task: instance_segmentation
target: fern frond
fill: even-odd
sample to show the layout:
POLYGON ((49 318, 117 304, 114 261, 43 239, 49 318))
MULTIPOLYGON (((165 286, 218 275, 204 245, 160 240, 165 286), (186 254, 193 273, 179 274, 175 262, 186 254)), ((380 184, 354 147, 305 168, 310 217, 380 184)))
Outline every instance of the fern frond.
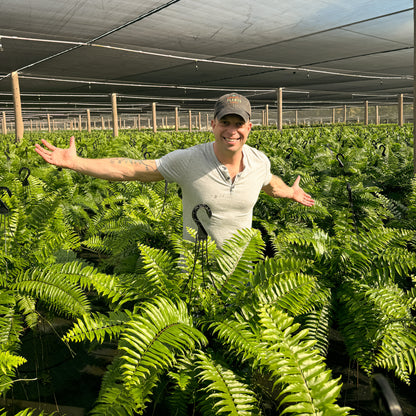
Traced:
POLYGON ((17 295, 16 297, 18 309, 23 315, 26 323, 30 328, 34 328, 38 324, 39 320, 39 315, 36 309, 36 301, 33 297, 25 295, 17 295))
POLYGON ((196 345, 204 345, 207 341, 205 336, 193 326, 185 304, 179 300, 176 304, 165 298, 159 298, 150 303, 144 304, 141 308, 142 313, 133 317, 123 334, 120 341, 120 348, 123 352, 123 376, 127 386, 136 386, 147 379, 153 373, 161 369, 168 369, 175 361, 175 354, 184 354, 195 349, 196 345))
MULTIPOLYGON (((46 415, 43 411, 39 411, 39 409, 28 408, 23 410, 22 410, 15 414, 14 416, 46 416, 46 415)), ((56 412, 49 413, 48 411, 47 415, 50 416, 58 415, 58 413, 56 412)), ((7 412, 5 413, 3 413, 2 416, 9 416, 9 413, 7 412)))
POLYGON ((339 407, 335 402, 339 394, 341 387, 338 380, 332 380, 330 371, 326 369, 323 359, 313 347, 316 342, 307 340, 307 330, 298 331, 299 325, 293 323, 293 318, 273 307, 264 307, 259 310, 261 324, 263 328, 262 333, 262 338, 268 345, 268 349, 262 351, 261 360, 262 364, 268 368, 276 378, 276 382, 280 387, 280 414, 291 414, 314 415, 318 414, 329 415, 347 415, 350 409, 339 407))
POLYGON ((214 322, 210 327, 214 335, 217 335, 219 339, 232 347, 242 358, 244 360, 254 359, 258 354, 258 338, 252 331, 248 323, 243 319, 236 320, 234 319, 224 319, 226 320, 214 322))
POLYGON ((22 294, 26 294, 41 300, 53 310, 66 316, 80 316, 87 313, 90 308, 89 303, 85 294, 77 285, 63 279, 61 275, 54 270, 45 270, 34 268, 36 269, 23 271, 16 276, 16 280, 11 286, 12 289, 22 294))
POLYGON ((397 286, 392 284, 379 287, 370 287, 365 284, 349 284, 345 283, 339 291, 339 325, 350 357, 355 358, 368 374, 373 370, 375 356, 380 344, 392 334, 399 336, 411 322, 411 315, 408 306, 408 298, 405 292, 397 286))
POLYGON ((175 285, 173 283, 175 279, 175 266, 171 255, 167 251, 150 247, 143 244, 138 244, 146 272, 146 277, 160 287, 165 295, 169 294, 169 289, 174 289, 175 285))
POLYGON ((145 407, 135 405, 135 401, 132 395, 132 392, 127 389, 123 384, 118 384, 110 388, 106 388, 101 390, 99 399, 93 409, 88 413, 92 416, 132 416, 136 411, 140 412, 145 407))
POLYGON ((204 389, 208 394, 208 400, 213 401, 213 409, 217 415, 223 413, 233 416, 246 416, 258 414, 257 406, 257 400, 254 392, 249 388, 247 384, 243 383, 235 373, 214 360, 209 356, 202 352, 196 354, 197 359, 196 364, 199 370, 198 377, 205 385, 204 389))
POLYGON ((20 366, 26 363, 27 361, 24 357, 14 354, 8 351, 0 351, 0 393, 3 394, 13 385, 13 378, 15 374, 15 370, 20 366))
POLYGON ((317 279, 313 276, 290 272, 285 275, 281 275, 277 281, 265 289, 261 289, 255 288, 255 294, 260 304, 273 304, 277 305, 283 310, 294 316, 309 312, 315 307, 314 302, 316 302, 316 295, 315 297, 317 279))
POLYGON ((316 342, 315 347, 319 350, 320 355, 325 356, 327 355, 329 344, 329 335, 333 318, 333 308, 331 303, 328 302, 320 308, 307 313, 302 320, 302 327, 309 330, 308 331, 307 339, 311 339, 316 342))
POLYGON ((305 258, 296 258, 293 256, 276 256, 266 259, 256 264, 256 266, 252 281, 253 286, 267 287, 272 283, 280 279, 280 276, 290 272, 305 272, 311 269, 313 265, 313 261, 305 258))
POLYGON ((104 296, 114 302, 118 302, 122 294, 120 291, 119 282, 117 276, 102 273, 92 266, 81 260, 76 260, 65 263, 58 263, 50 266, 48 269, 52 273, 60 274, 62 279, 69 282, 80 286, 81 288, 90 290, 95 289, 99 295, 104 296))
POLYGON ((8 375, 18 367, 22 365, 28 361, 23 357, 12 354, 10 352, 6 351, 0 351, 0 372, 4 374, 4 375, 8 375))
POLYGON ((22 320, 16 313, 16 305, 17 301, 12 292, 6 291, 0 291, 0 350, 13 350, 19 341, 20 333, 22 330, 22 320))
POLYGON ((258 230, 252 229, 244 229, 238 231, 233 237, 225 242, 222 248, 218 253, 216 259, 220 270, 223 275, 223 280, 219 288, 220 292, 226 295, 241 290, 250 280, 250 275, 254 269, 255 263, 263 258, 264 243, 258 230))
POLYGON ((125 329, 127 324, 131 319, 131 313, 119 311, 109 312, 108 316, 99 313, 95 313, 90 315, 86 315, 76 321, 72 328, 63 336, 63 341, 67 342, 71 341, 82 342, 86 340, 91 341, 95 340, 100 343, 103 343, 107 337, 110 341, 119 337, 120 333, 125 329))
POLYGON ((198 385, 198 381, 196 377, 194 361, 194 353, 188 355, 182 359, 179 359, 174 368, 167 374, 169 378, 172 388, 169 389, 168 405, 169 403, 170 414, 177 416, 188 416, 190 413, 190 406, 195 407, 195 396, 198 385))
POLYGON ((374 365, 385 368, 389 370, 393 370, 398 378, 410 385, 410 375, 415 374, 416 372, 416 333, 409 329, 405 330, 403 327, 403 331, 398 332, 396 331, 392 334, 387 334, 384 338, 379 352, 375 358, 374 365))

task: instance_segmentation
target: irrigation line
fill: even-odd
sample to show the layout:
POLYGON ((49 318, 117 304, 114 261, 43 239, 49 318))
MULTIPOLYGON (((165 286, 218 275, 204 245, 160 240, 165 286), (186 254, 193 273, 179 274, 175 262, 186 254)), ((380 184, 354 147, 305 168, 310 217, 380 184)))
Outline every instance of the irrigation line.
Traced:
MULTIPOLYGON (((191 90, 218 91, 235 91, 254 92, 258 91, 263 92, 275 92, 275 88, 273 89, 268 89, 256 90, 245 88, 245 89, 229 87, 205 87, 183 86, 168 84, 152 84, 119 82, 115 82, 87 80, 67 79, 63 78, 35 76, 19 75, 19 78, 26 79, 30 79, 61 82, 76 83, 96 85, 105 85, 116 86, 133 87, 162 88, 191 90)), ((202 101, 207 101, 207 99, 202 99, 202 101)), ((211 101, 215 101, 214 99, 211 101)))
POLYGON ((323 74, 357 78, 372 79, 395 80, 400 79, 411 79, 414 78, 406 75, 399 76, 371 75, 358 74, 335 71, 316 69, 305 67, 296 66, 276 65, 252 64, 209 59, 199 58, 192 58, 183 56, 138 50, 128 48, 116 47, 107 45, 93 44, 90 46, 113 49, 125 52, 135 53, 182 60, 195 62, 196 65, 201 62, 205 63, 225 65, 254 68, 270 69, 277 70, 285 70, 300 71, 323 74))
MULTIPOLYGON (((72 44, 75 46, 18 69, 16 71, 18 72, 77 49, 86 46, 98 47, 125 52, 148 55, 193 62, 197 64, 201 62, 220 65, 227 65, 243 67, 256 68, 275 70, 284 70, 301 71, 322 74, 369 79, 391 80, 412 79, 413 77, 409 75, 402 75, 398 76, 390 75, 370 75, 335 71, 320 69, 314 69, 307 66, 303 67, 299 66, 276 65, 254 64, 250 64, 242 62, 236 62, 219 60, 196 57, 189 57, 178 55, 146 51, 136 49, 119 47, 108 45, 99 44, 94 42, 134 22, 132 21, 120 27, 101 35, 96 38, 86 42, 61 41, 57 40, 22 37, 4 35, 0 35, 0 38, 7 38, 11 39, 51 43, 72 44)), ((365 54, 354 56, 354 58, 406 49, 412 49, 412 47, 402 47, 404 48, 394 49, 386 51, 377 51, 370 54, 365 54)), ((11 74, 7 74, 0 77, 1 80, 11 74)), ((337 60, 348 59, 352 57, 338 58, 337 60)), ((316 62, 307 65, 316 65, 316 62)), ((142 16, 135 21, 143 19, 142 16)))

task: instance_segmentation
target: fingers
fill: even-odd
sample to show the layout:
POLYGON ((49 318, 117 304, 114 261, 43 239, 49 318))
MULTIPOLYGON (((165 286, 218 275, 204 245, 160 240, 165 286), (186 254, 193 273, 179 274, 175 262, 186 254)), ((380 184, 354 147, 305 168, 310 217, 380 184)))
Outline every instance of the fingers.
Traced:
POLYGON ((309 206, 307 207, 313 206, 315 202, 311 196, 309 194, 303 193, 303 195, 300 202, 304 205, 309 206))
POLYGON ((35 146, 35 151, 42 156, 50 153, 50 152, 43 148, 43 147, 36 143, 35 146))
POLYGON ((315 202, 311 197, 308 196, 303 199, 302 204, 309 207, 313 206, 315 202))
POLYGON ((35 150, 46 162, 51 163, 51 152, 45 149, 38 144, 35 145, 35 150))
POLYGON ((56 149, 57 148, 50 143, 44 139, 41 139, 42 144, 48 148, 49 150, 53 150, 52 151, 56 149))
POLYGON ((300 180, 301 179, 300 175, 298 175, 292 186, 299 186, 300 180))

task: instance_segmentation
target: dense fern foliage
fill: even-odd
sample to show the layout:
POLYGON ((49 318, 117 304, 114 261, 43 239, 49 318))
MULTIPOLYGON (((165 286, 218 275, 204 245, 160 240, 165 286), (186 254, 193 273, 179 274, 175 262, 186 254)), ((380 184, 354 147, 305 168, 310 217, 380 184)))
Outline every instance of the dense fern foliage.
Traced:
MULTIPOLYGON (((274 415, 278 414, 347 415, 355 411, 337 403, 344 379, 333 377, 325 359, 331 348, 330 333, 336 331, 343 339, 348 356, 369 376, 382 369, 391 372, 403 383, 412 384, 416 366, 415 283, 416 182, 413 175, 411 126, 363 126, 341 126, 282 130, 252 130, 249 142, 270 156, 272 171, 290 184, 300 174, 302 187, 317 200, 313 208, 261 194, 255 209, 253 229, 240 230, 219 250, 209 238, 196 244, 182 240, 181 193, 175 184, 110 183, 46 165, 32 150, 40 135, 31 134, 18 145, 11 139, 0 143, 0 200, 0 375, 4 394, 19 380, 15 372, 26 361, 21 349, 23 335, 38 331, 39 325, 61 317, 71 324, 61 341, 88 345, 91 350, 105 344, 114 347, 114 357, 102 379, 100 392, 89 410, 92 415, 170 414, 175 415, 274 415)), ((116 140, 106 131, 77 136, 78 153, 90 157, 158 158, 169 151, 212 140, 211 134, 123 132, 116 140)), ((59 146, 67 147, 71 131, 42 136, 59 146)), ((196 229, 189 232, 197 237, 196 229)))

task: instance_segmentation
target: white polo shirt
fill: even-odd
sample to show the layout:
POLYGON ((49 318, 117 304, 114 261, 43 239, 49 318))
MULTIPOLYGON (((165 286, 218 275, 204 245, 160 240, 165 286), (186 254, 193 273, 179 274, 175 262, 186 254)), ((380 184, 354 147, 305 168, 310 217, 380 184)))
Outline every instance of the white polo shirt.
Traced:
POLYGON ((182 190, 183 210, 183 237, 191 240, 186 228, 198 229, 192 218, 192 209, 199 204, 207 204, 213 213, 210 219, 203 209, 198 210, 198 216, 207 233, 216 241, 218 248, 239 229, 252 228, 252 212, 262 187, 270 183, 272 175, 270 169, 270 162, 265 154, 247 145, 243 145, 243 171, 238 174, 232 183, 227 167, 219 162, 214 152, 213 142, 196 145, 187 149, 176 150, 156 160, 157 168, 167 181, 178 183, 182 190))

